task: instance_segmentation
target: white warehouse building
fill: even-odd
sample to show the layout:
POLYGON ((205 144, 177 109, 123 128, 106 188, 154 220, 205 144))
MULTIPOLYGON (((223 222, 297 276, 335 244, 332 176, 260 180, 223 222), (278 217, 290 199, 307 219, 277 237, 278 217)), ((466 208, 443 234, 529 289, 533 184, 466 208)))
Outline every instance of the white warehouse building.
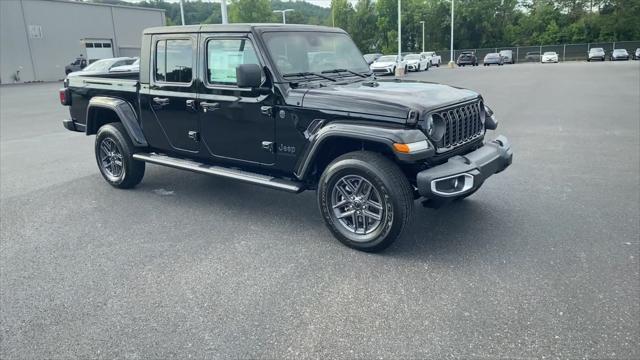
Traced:
POLYGON ((62 80, 65 76, 65 66, 81 55, 90 62, 101 58, 125 56, 140 56, 142 30, 146 28, 165 25, 165 10, 139 7, 90 3, 67 0, 0 0, 0 83, 6 83, 62 80))

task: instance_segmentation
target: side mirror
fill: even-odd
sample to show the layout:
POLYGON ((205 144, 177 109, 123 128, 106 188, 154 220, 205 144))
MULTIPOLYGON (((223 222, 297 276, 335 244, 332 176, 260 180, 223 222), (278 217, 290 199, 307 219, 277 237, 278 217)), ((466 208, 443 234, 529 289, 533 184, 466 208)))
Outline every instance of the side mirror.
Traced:
POLYGON ((256 64, 241 64, 236 67, 236 72, 237 86, 241 88, 256 88, 260 87, 262 79, 262 70, 260 66, 256 64))

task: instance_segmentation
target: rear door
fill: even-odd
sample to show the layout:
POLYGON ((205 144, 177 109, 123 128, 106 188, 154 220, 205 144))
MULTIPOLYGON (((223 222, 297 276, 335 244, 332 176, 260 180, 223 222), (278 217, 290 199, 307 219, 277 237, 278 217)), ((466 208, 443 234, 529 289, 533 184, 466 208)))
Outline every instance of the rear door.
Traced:
MULTIPOLYGON (((236 65, 252 63, 260 65, 264 64, 249 34, 202 34, 200 39, 200 50, 203 54, 201 68, 202 80, 199 92, 200 128, 203 150, 208 156, 221 160, 230 160, 269 166, 275 164, 275 120, 272 109, 274 94, 262 94, 250 89, 239 88, 236 83, 236 65)), ((263 84, 265 78, 263 73, 263 84)))
POLYGON ((197 35, 185 34, 171 34, 167 35, 153 36, 150 66, 151 72, 149 90, 143 96, 148 97, 140 103, 149 108, 152 115, 145 125, 145 132, 153 132, 150 142, 152 146, 161 149, 188 154, 199 153, 198 132, 198 125, 199 115, 196 109, 196 100, 197 84, 194 71, 197 65, 197 35))

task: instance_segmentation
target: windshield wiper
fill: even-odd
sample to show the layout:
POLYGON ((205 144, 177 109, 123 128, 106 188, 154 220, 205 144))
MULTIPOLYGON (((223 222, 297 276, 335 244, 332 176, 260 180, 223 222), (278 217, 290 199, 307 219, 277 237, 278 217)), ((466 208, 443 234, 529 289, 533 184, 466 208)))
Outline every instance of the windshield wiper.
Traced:
POLYGON ((324 73, 336 73, 347 72, 360 77, 365 78, 366 78, 371 75, 370 73, 364 74, 360 73, 347 69, 333 69, 329 70, 325 70, 321 72, 324 73))
POLYGON ((334 82, 338 80, 333 78, 319 73, 311 72, 299 72, 297 73, 292 73, 282 74, 283 78, 290 77, 300 77, 307 78, 311 76, 314 76, 329 80, 334 82))

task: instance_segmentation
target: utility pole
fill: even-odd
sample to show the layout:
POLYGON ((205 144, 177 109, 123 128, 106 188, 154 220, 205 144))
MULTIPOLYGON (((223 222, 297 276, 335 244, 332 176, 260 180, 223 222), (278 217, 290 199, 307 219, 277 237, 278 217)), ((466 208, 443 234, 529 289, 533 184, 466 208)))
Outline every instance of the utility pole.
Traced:
POLYGON ((286 24, 286 15, 284 15, 288 12, 294 11, 294 9, 285 9, 283 10, 275 10, 272 12, 277 13, 282 13, 282 23, 285 24, 286 24))
POLYGON ((453 69, 454 63, 454 0, 451 0, 451 24, 450 53, 450 58, 449 67, 453 69))
POLYGON ((184 12, 183 4, 183 0, 180 0, 179 5, 180 5, 181 21, 182 25, 185 25, 184 12))
POLYGON ((221 0, 221 12, 222 24, 228 24, 227 9, 227 7, 226 0, 221 0))
POLYGON ((422 26, 422 52, 425 52, 425 21, 420 21, 420 22, 422 26))
POLYGON ((402 73, 404 69, 400 69, 399 67, 401 59, 401 0, 398 0, 398 46, 397 55, 398 55, 396 71, 396 76, 397 76, 402 73))
POLYGON ((333 3, 332 4, 331 8, 332 22, 332 27, 335 27, 335 15, 333 3))

